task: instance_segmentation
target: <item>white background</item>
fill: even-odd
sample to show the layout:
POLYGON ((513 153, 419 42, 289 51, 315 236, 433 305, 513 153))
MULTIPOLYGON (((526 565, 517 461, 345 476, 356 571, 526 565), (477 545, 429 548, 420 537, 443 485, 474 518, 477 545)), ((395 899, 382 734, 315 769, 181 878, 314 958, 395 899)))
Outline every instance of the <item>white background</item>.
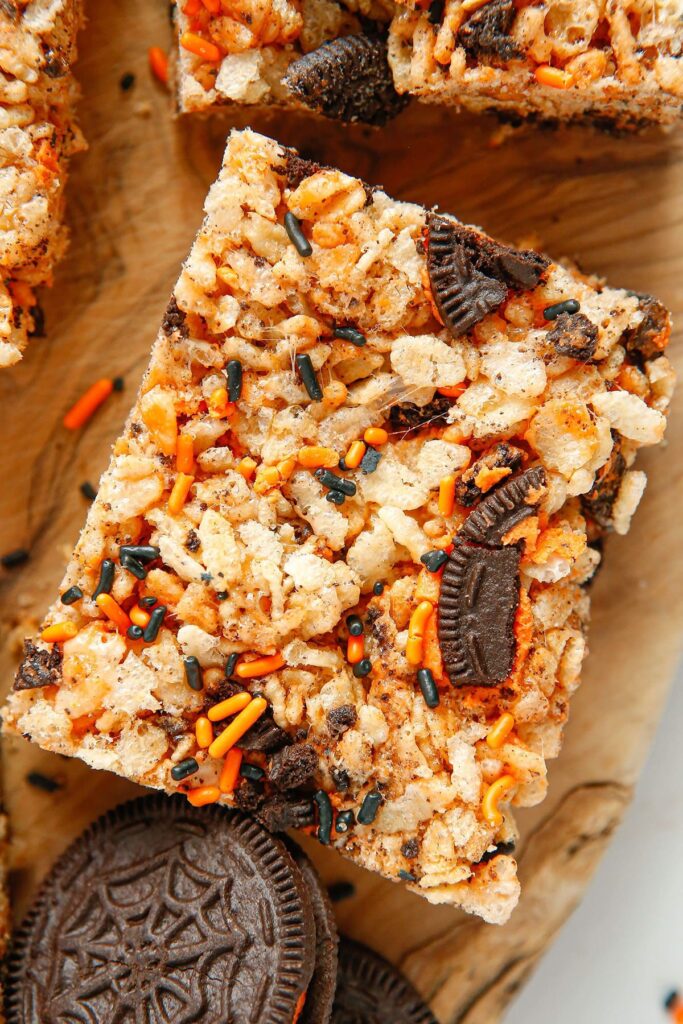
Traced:
POLYGON ((668 1018, 661 1001, 672 988, 683 990, 683 665, 678 672, 632 806, 599 867, 580 905, 507 1015, 504 1024, 664 1024, 668 1018))

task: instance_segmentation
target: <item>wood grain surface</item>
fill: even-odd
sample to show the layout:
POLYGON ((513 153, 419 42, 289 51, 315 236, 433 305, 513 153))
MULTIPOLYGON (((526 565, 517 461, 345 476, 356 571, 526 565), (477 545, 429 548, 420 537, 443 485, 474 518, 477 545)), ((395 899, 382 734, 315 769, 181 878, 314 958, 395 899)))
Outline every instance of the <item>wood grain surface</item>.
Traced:
MULTIPOLYGON (((33 342, 22 365, 0 374, 0 552, 24 545, 32 552, 29 564, 0 573, 1 630, 0 681, 9 687, 19 639, 56 593, 66 556, 76 538, 88 504, 78 491, 82 480, 97 481, 134 395, 173 282, 200 221, 203 198, 218 166, 229 122, 172 120, 167 95, 148 77, 146 47, 171 42, 166 3, 92 0, 81 44, 82 121, 91 149, 74 163, 69 195, 72 248, 45 300, 48 337, 33 342), (113 395, 82 433, 67 433, 60 424, 64 411, 94 378, 124 375, 125 392, 113 395), (135 88, 124 94, 118 80, 129 70, 136 74, 135 88)), ((677 661, 683 598, 683 548, 680 531, 683 423, 679 400, 670 420, 668 449, 646 452, 640 463, 649 473, 649 487, 630 536, 609 540, 606 567, 595 583, 591 651, 561 757, 550 769, 550 798, 539 808, 518 814, 525 834, 520 858, 523 898, 510 923, 500 929, 426 902, 354 867, 313 843, 306 844, 327 881, 353 880, 357 895, 337 905, 341 927, 402 965, 444 1024, 494 1024, 580 898, 628 804, 677 661)), ((490 144, 496 123, 413 106, 382 132, 352 131, 282 114, 251 117, 254 126, 407 199, 438 205, 510 242, 536 236, 553 254, 567 254, 621 286, 656 293, 679 319, 672 352, 681 348, 683 316, 683 131, 620 140, 576 130, 519 134, 497 149, 490 144)), ((12 856, 15 915, 20 916, 51 861, 94 816, 134 793, 134 786, 19 742, 6 741, 4 751, 7 800, 13 831, 12 856), (40 792, 25 781, 32 769, 58 777, 63 787, 55 794, 40 792)))

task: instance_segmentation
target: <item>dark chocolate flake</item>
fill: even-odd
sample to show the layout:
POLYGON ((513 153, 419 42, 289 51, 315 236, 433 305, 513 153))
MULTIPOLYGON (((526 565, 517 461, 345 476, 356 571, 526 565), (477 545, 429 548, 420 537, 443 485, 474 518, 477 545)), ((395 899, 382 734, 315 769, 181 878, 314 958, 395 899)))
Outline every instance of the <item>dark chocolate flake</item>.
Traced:
POLYGON ((508 480, 485 498, 468 517, 456 537, 456 543, 469 543, 489 545, 499 544, 507 533, 526 518, 534 514, 542 491, 545 485, 545 472, 542 467, 535 467, 526 471, 517 477, 508 480))
POLYGON ((24 641, 24 656, 18 668, 14 683, 14 690, 17 691, 59 684, 61 680, 62 652, 59 645, 55 644, 48 649, 39 648, 32 640, 28 639, 24 641))
POLYGON ((514 623, 519 600, 519 568, 521 553, 516 546, 490 549, 459 544, 454 550, 444 571, 439 601, 438 634, 445 667, 453 686, 470 685, 493 686, 503 682, 510 675, 515 655, 514 623))
POLYGON ((328 729, 335 736, 342 735, 347 729, 351 728, 356 724, 357 718, 357 713, 355 707, 350 704, 346 704, 330 709, 327 714, 328 729))
POLYGON ((457 36, 457 43, 464 48, 467 56, 475 60, 483 58, 497 58, 502 61, 520 59, 523 55, 521 49, 511 36, 511 32, 516 14, 515 0, 490 0, 485 5, 474 11, 461 27, 457 36))
POLYGON ((290 64, 283 81, 298 100, 311 109, 326 116, 346 123, 355 122, 377 125, 382 125, 395 116, 408 104, 408 98, 397 93, 389 66, 386 40, 381 38, 358 34, 341 37, 327 42, 290 64))

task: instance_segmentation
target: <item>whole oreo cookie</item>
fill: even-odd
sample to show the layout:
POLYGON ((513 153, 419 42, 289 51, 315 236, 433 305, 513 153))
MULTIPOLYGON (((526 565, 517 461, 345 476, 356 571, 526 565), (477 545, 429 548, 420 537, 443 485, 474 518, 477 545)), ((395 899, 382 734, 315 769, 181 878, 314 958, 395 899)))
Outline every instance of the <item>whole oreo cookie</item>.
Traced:
POLYGON ((335 997, 332 1024, 418 1024, 437 1024, 436 1018, 409 982, 399 971, 377 954, 360 944, 342 937, 340 941, 337 992, 335 997))
POLYGON ((8 1024, 55 1024, 137 1022, 169 1024, 290 1024, 313 973, 315 925, 304 881, 286 847, 252 820, 216 807, 193 808, 183 800, 154 795, 124 804, 98 820, 71 846, 53 868, 17 936, 9 967, 8 1024))
POLYGON ((314 866, 304 852, 295 843, 289 842, 291 852, 304 880, 311 901, 315 923, 316 943, 315 968, 308 990, 302 1013, 296 1024, 330 1024, 334 997, 337 983, 339 938, 332 905, 326 890, 314 866))

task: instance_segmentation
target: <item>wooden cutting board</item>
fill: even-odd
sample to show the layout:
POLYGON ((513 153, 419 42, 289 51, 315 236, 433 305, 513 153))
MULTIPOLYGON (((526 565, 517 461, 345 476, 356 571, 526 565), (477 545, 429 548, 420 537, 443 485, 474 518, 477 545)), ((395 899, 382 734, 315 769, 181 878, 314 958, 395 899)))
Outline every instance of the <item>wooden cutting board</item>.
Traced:
MULTIPOLYGON (((0 553, 22 545, 31 549, 30 563, 0 574, 1 682, 10 686, 18 639, 56 593, 64 562, 87 512, 78 484, 97 480, 131 403, 174 280, 199 223, 204 195, 218 168, 228 123, 172 121, 167 94, 148 76, 146 47, 171 42, 166 3, 90 0, 88 25, 81 39, 82 121, 91 149, 74 164, 69 200, 73 245, 45 302, 49 335, 33 343, 23 364, 0 375, 0 553), (113 396, 82 433, 69 434, 60 426, 63 413, 94 378, 124 375, 125 392, 113 396), (118 80, 129 70, 137 75, 134 89, 123 93, 118 80)), ((630 536, 608 543, 607 565, 595 584, 591 652, 560 760, 550 770, 550 796, 540 808, 518 814, 525 833, 520 866, 524 895, 510 923, 501 929, 426 902, 352 866, 314 843, 306 843, 327 881, 352 880, 357 895, 337 906, 341 927, 402 965, 445 1024, 494 1024, 580 898, 608 841, 626 810, 677 661, 683 597, 683 547, 680 534, 683 421, 679 401, 670 420, 668 450, 646 451, 639 464, 648 471, 650 485, 630 536)), ((252 125, 407 199, 438 205, 510 242, 536 235, 551 253, 569 255, 620 285, 660 296, 683 322, 683 132, 618 140, 577 130, 555 133, 527 131, 497 148, 490 144, 496 123, 414 106, 381 132, 349 131, 303 118, 253 116, 252 125)), ((137 791, 127 783, 17 741, 4 743, 6 794, 14 835, 12 853, 15 912, 19 917, 51 861, 96 815, 137 791), (31 769, 58 777, 63 787, 52 796, 26 784, 31 769)), ((679 328, 674 340, 674 358, 683 338, 679 328)))

